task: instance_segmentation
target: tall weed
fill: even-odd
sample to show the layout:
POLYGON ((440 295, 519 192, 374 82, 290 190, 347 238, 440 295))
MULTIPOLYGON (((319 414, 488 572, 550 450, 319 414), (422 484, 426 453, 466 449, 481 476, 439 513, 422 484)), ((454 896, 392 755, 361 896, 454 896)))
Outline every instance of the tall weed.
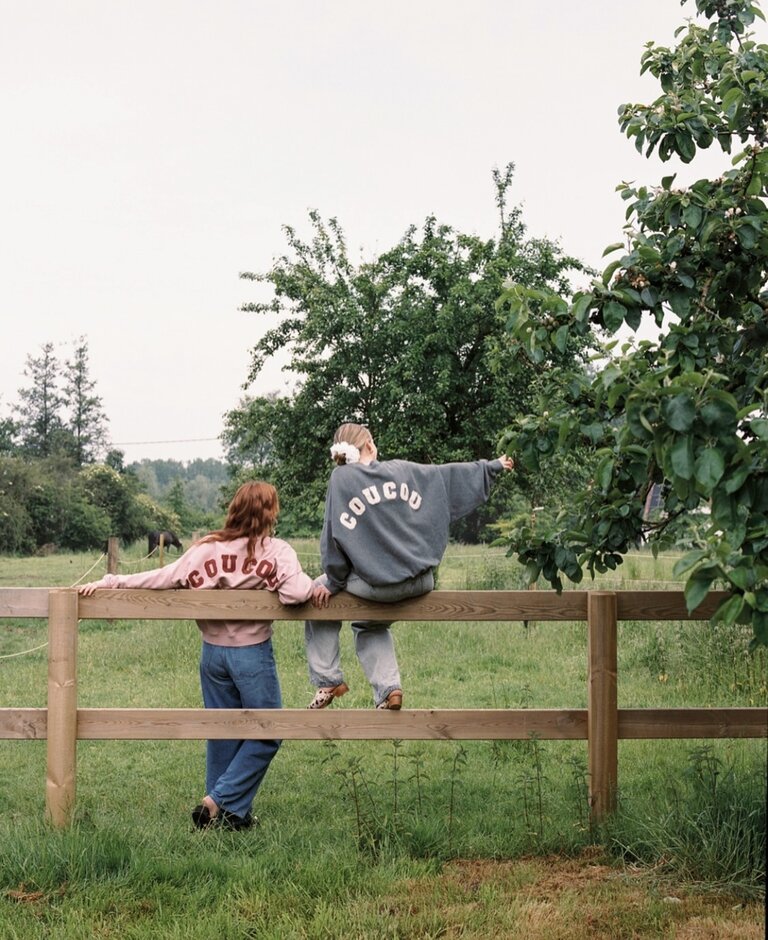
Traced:
POLYGON ((748 897, 760 896, 764 891, 766 871, 766 784, 764 763, 738 765, 717 755, 711 744, 692 748, 688 756, 688 767, 675 779, 668 779, 657 789, 638 798, 620 800, 619 811, 606 827, 612 849, 621 859, 658 865, 682 880, 748 897))

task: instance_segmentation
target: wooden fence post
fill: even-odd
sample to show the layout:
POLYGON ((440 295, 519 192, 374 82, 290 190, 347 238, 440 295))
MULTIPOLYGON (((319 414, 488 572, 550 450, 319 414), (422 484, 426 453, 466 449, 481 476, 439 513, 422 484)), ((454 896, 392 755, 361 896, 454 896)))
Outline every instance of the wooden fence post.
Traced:
POLYGON ((164 554, 165 538, 163 532, 161 532, 159 538, 159 567, 163 567, 164 563, 164 554))
POLYGON ((119 541, 117 537, 109 537, 107 545, 107 572, 111 574, 117 574, 118 570, 119 541))
POLYGON ((77 589, 51 590, 49 597, 48 697, 47 720, 47 753, 46 814, 55 827, 64 827, 70 822, 76 794, 77 691, 77 658, 78 598, 77 589))
POLYGON ((598 823, 615 810, 618 773, 617 643, 617 600, 615 592, 590 591, 588 595, 588 744, 589 800, 592 821, 598 823))

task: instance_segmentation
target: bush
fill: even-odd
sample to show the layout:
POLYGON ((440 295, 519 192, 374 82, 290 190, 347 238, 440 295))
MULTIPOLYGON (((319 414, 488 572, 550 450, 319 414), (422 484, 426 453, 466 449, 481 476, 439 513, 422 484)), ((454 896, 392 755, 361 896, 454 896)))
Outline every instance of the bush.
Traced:
POLYGON ((89 502, 103 510, 109 518, 111 535, 118 537, 126 543, 131 543, 143 537, 149 529, 164 528, 179 528, 179 519, 174 513, 159 506, 145 494, 141 493, 139 480, 131 474, 122 474, 107 465, 96 465, 85 468, 80 474, 80 481, 89 502))
POLYGON ((103 509, 88 502, 83 495, 73 488, 65 522, 60 535, 60 543, 63 548, 74 551, 78 551, 101 547, 111 534, 111 524, 109 516, 103 509))
POLYGON ((30 465, 17 457, 0 458, 0 551, 13 554, 32 552, 36 546, 33 531, 33 523, 27 508, 27 503, 30 491, 34 484, 30 465))
POLYGON ((179 529, 179 520, 175 513, 161 507, 140 491, 140 482, 130 474, 122 474, 107 465, 92 465, 80 471, 68 460, 57 457, 40 460, 0 456, 0 552, 11 554, 31 554, 44 545, 52 544, 70 550, 100 549, 108 537, 117 536, 127 544, 144 537, 149 529, 179 529))
POLYGON ((31 535, 32 528, 30 518, 23 505, 16 502, 5 493, 0 493, 0 552, 5 554, 28 553, 34 549, 34 542, 31 535))

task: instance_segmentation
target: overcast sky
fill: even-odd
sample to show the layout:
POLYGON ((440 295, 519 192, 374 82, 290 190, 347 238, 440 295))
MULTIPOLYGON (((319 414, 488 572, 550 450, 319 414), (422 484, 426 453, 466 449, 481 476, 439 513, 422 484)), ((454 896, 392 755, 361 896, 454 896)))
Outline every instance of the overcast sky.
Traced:
MULTIPOLYGON (((339 218, 353 257, 369 257, 392 246, 409 226, 432 214, 462 231, 492 237, 497 229, 491 170, 512 161, 517 168, 510 202, 522 204, 529 234, 557 239, 565 250, 599 267, 604 246, 620 238, 625 207, 614 188, 623 179, 657 183, 670 167, 640 158, 617 128, 617 107, 624 101, 649 101, 659 95, 658 84, 638 71, 645 41, 672 45, 674 29, 696 12, 693 0, 680 7, 679 0, 551 0, 546 4, 511 0, 136 0, 0 0, 0 416, 7 416, 23 385, 26 357, 50 341, 64 360, 80 335, 88 341, 92 377, 110 420, 109 435, 127 459, 221 457, 222 415, 241 399, 253 347, 267 323, 238 307, 257 297, 255 284, 238 279, 242 271, 264 271, 285 248, 284 223, 308 235, 308 209, 339 218)), ((286 377, 275 365, 248 392, 259 395, 285 387, 286 377)), ((728 166, 720 155, 711 166, 728 166)), ((711 175, 698 164, 696 176, 711 175)))

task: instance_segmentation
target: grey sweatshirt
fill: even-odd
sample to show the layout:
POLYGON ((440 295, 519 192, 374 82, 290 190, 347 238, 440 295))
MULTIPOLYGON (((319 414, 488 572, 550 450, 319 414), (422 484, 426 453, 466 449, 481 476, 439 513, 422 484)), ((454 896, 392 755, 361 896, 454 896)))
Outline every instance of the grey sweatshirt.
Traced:
POLYGON ((487 501, 493 480, 502 469, 500 460, 426 465, 400 460, 338 466, 332 472, 327 493, 324 526, 321 537, 322 564, 332 594, 342 590, 350 573, 356 574, 371 585, 394 585, 439 565, 448 542, 450 524, 487 501))

